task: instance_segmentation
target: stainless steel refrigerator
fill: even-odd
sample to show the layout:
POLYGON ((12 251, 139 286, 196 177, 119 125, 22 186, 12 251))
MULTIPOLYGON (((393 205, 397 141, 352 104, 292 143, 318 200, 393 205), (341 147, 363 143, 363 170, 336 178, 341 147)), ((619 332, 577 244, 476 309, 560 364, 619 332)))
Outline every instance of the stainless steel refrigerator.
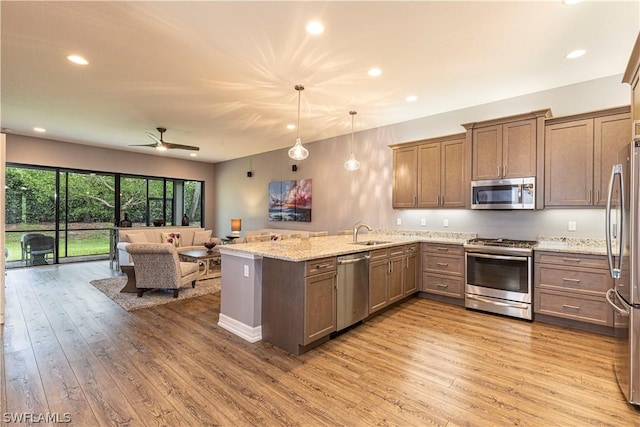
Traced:
POLYGON ((605 219, 607 246, 610 272, 616 285, 606 293, 607 301, 615 308, 614 325, 616 344, 615 373, 620 388, 629 402, 635 405, 640 405, 640 231, 640 139, 636 139, 618 154, 618 164, 614 165, 609 184, 609 192, 605 219))

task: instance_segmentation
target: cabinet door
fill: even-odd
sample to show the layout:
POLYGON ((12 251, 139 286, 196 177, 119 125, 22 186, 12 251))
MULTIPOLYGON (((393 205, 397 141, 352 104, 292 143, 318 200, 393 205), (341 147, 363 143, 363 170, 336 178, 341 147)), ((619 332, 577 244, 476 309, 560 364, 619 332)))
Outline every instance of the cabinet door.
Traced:
POLYGON ((406 255, 404 265, 404 272, 403 285, 404 295, 409 295, 414 293, 418 291, 418 281, 417 276, 418 272, 417 265, 417 253, 413 253, 415 254, 406 255))
POLYGON ((518 122, 508 123, 503 125, 503 161, 502 178, 529 177, 536 176, 536 152, 537 148, 536 131, 536 120, 526 120, 518 122))
POLYGON ((472 179, 477 180, 496 179, 500 178, 502 162, 502 125, 492 126, 474 129, 472 137, 472 179))
POLYGON ((387 292, 389 272, 389 262, 388 258, 373 260, 370 263, 369 292, 369 312, 372 313, 386 306, 388 302, 387 292))
POLYGON ((592 204, 593 188, 593 119, 588 119, 548 125, 545 130, 545 206, 588 206, 592 204))
POLYGON ((440 202, 441 188, 441 144, 438 142, 423 145, 418 148, 418 207, 429 208, 438 207, 440 202))
POLYGON ((336 330, 336 297, 335 272, 330 272, 308 277, 305 280, 305 289, 304 340, 303 345, 308 344, 333 332, 336 330))
POLYGON ((608 186, 611 172, 613 165, 617 163, 617 156, 620 150, 631 141, 631 134, 632 126, 629 114, 620 114, 616 115, 594 118, 594 204, 597 205, 605 206, 608 192, 608 186))
POLYGON ((447 208, 460 207, 465 207, 466 201, 465 199, 466 189, 469 185, 465 180, 465 140, 462 139, 447 141, 441 143, 441 196, 440 205, 447 208))
POLYGON ((390 264, 388 287, 388 300, 390 304, 400 299, 404 296, 403 288, 404 268, 404 264, 405 256, 400 256, 398 257, 394 257, 389 260, 390 264))
POLYGON ((394 149, 393 154, 393 208, 400 208, 415 207, 417 196, 417 147, 411 147, 394 149))

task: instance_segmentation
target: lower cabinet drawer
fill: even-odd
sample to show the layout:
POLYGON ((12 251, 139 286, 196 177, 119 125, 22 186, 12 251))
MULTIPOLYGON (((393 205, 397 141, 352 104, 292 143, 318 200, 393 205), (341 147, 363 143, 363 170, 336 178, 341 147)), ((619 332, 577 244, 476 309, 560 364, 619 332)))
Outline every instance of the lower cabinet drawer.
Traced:
POLYGON ((454 274, 462 276, 464 273, 464 257, 435 255, 428 253, 423 253, 423 271, 428 272, 444 273, 449 274, 454 274))
POLYGON ((570 319, 607 326, 613 326, 613 309, 607 302, 604 296, 590 296, 578 295, 567 292, 557 292, 549 290, 541 289, 536 291, 535 296, 535 312, 537 313, 570 319))
POLYGON ((464 298, 464 281, 462 277, 455 277, 430 273, 423 273, 423 291, 425 292, 447 296, 457 298, 464 298))
POLYGON ((600 296, 613 286, 613 280, 610 276, 608 270, 594 269, 588 269, 577 267, 572 268, 564 266, 539 265, 536 272, 537 279, 539 286, 544 287, 564 288, 567 290, 578 290, 600 296))

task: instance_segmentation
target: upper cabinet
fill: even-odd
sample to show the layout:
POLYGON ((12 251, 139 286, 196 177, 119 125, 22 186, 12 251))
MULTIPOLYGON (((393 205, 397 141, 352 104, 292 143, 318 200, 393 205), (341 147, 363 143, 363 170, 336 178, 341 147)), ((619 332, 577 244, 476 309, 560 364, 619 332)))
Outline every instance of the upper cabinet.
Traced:
POLYGON ((630 131, 631 127, 629 106, 601 111, 547 120, 545 128, 545 207, 571 207, 604 206, 606 202, 608 183, 612 167, 616 163, 618 153, 630 140, 630 131))
POLYGON ((466 172, 466 134, 459 134, 445 137, 392 146, 394 155, 393 208, 456 208, 465 207, 468 193, 469 182, 466 172))
POLYGON ((538 168, 542 163, 542 159, 538 159, 538 147, 542 147, 541 139, 544 119, 550 115, 550 110, 546 109, 525 114, 482 122, 471 123, 463 125, 471 135, 472 180, 484 180, 526 177, 534 177, 538 175, 538 168))
POLYGON ((393 189, 392 204, 394 208, 411 208, 417 206, 417 150, 417 146, 410 146, 408 147, 394 148, 393 153, 393 189))
POLYGON ((623 78, 623 82, 630 84, 631 88, 631 116, 633 121, 632 134, 634 138, 640 134, 640 86, 639 82, 640 78, 640 33, 637 38, 631 55, 625 72, 623 78))

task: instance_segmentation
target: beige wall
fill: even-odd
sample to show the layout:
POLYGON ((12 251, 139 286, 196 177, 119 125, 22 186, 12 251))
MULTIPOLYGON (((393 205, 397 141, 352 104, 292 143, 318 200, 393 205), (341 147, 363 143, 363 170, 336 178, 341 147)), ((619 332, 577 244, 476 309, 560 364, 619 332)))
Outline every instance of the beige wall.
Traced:
MULTIPOLYGON (((313 143, 303 142, 310 152, 309 158, 301 162, 294 162, 287 157, 286 149, 216 164, 215 178, 218 218, 217 229, 228 230, 230 217, 243 218, 243 231, 261 228, 276 228, 335 231, 352 227, 358 221, 363 221, 377 228, 477 232, 480 236, 536 239, 540 235, 604 238, 603 209, 561 209, 530 212, 404 209, 396 210, 391 208, 392 185, 392 152, 388 145, 463 132, 461 124, 513 115, 548 108, 556 117, 630 104, 630 88, 621 82, 621 75, 606 78, 437 115, 389 126, 356 133, 354 139, 354 151, 362 166, 358 172, 348 172, 342 167, 350 151, 350 135, 313 143), (313 180, 313 210, 311 223, 281 222, 268 222, 267 187, 270 181, 309 178, 313 180), (567 225, 568 220, 577 221, 577 231, 568 234, 567 225), (253 178, 245 177, 251 163, 253 178), (292 163, 299 165, 296 173, 291 172, 292 163), (445 218, 450 225, 444 228, 445 218), (423 218, 427 226, 420 226, 423 218)), ((367 116, 367 107, 354 105, 360 116, 367 116)), ((335 114, 347 117, 346 111, 335 114)))
POLYGON ((214 227, 216 219, 214 172, 215 168, 213 164, 153 155, 149 155, 119 150, 114 150, 37 138, 8 134, 6 148, 7 163, 16 163, 110 172, 126 173, 159 177, 188 179, 205 181, 205 190, 204 194, 205 206, 205 225, 209 228, 214 227))

